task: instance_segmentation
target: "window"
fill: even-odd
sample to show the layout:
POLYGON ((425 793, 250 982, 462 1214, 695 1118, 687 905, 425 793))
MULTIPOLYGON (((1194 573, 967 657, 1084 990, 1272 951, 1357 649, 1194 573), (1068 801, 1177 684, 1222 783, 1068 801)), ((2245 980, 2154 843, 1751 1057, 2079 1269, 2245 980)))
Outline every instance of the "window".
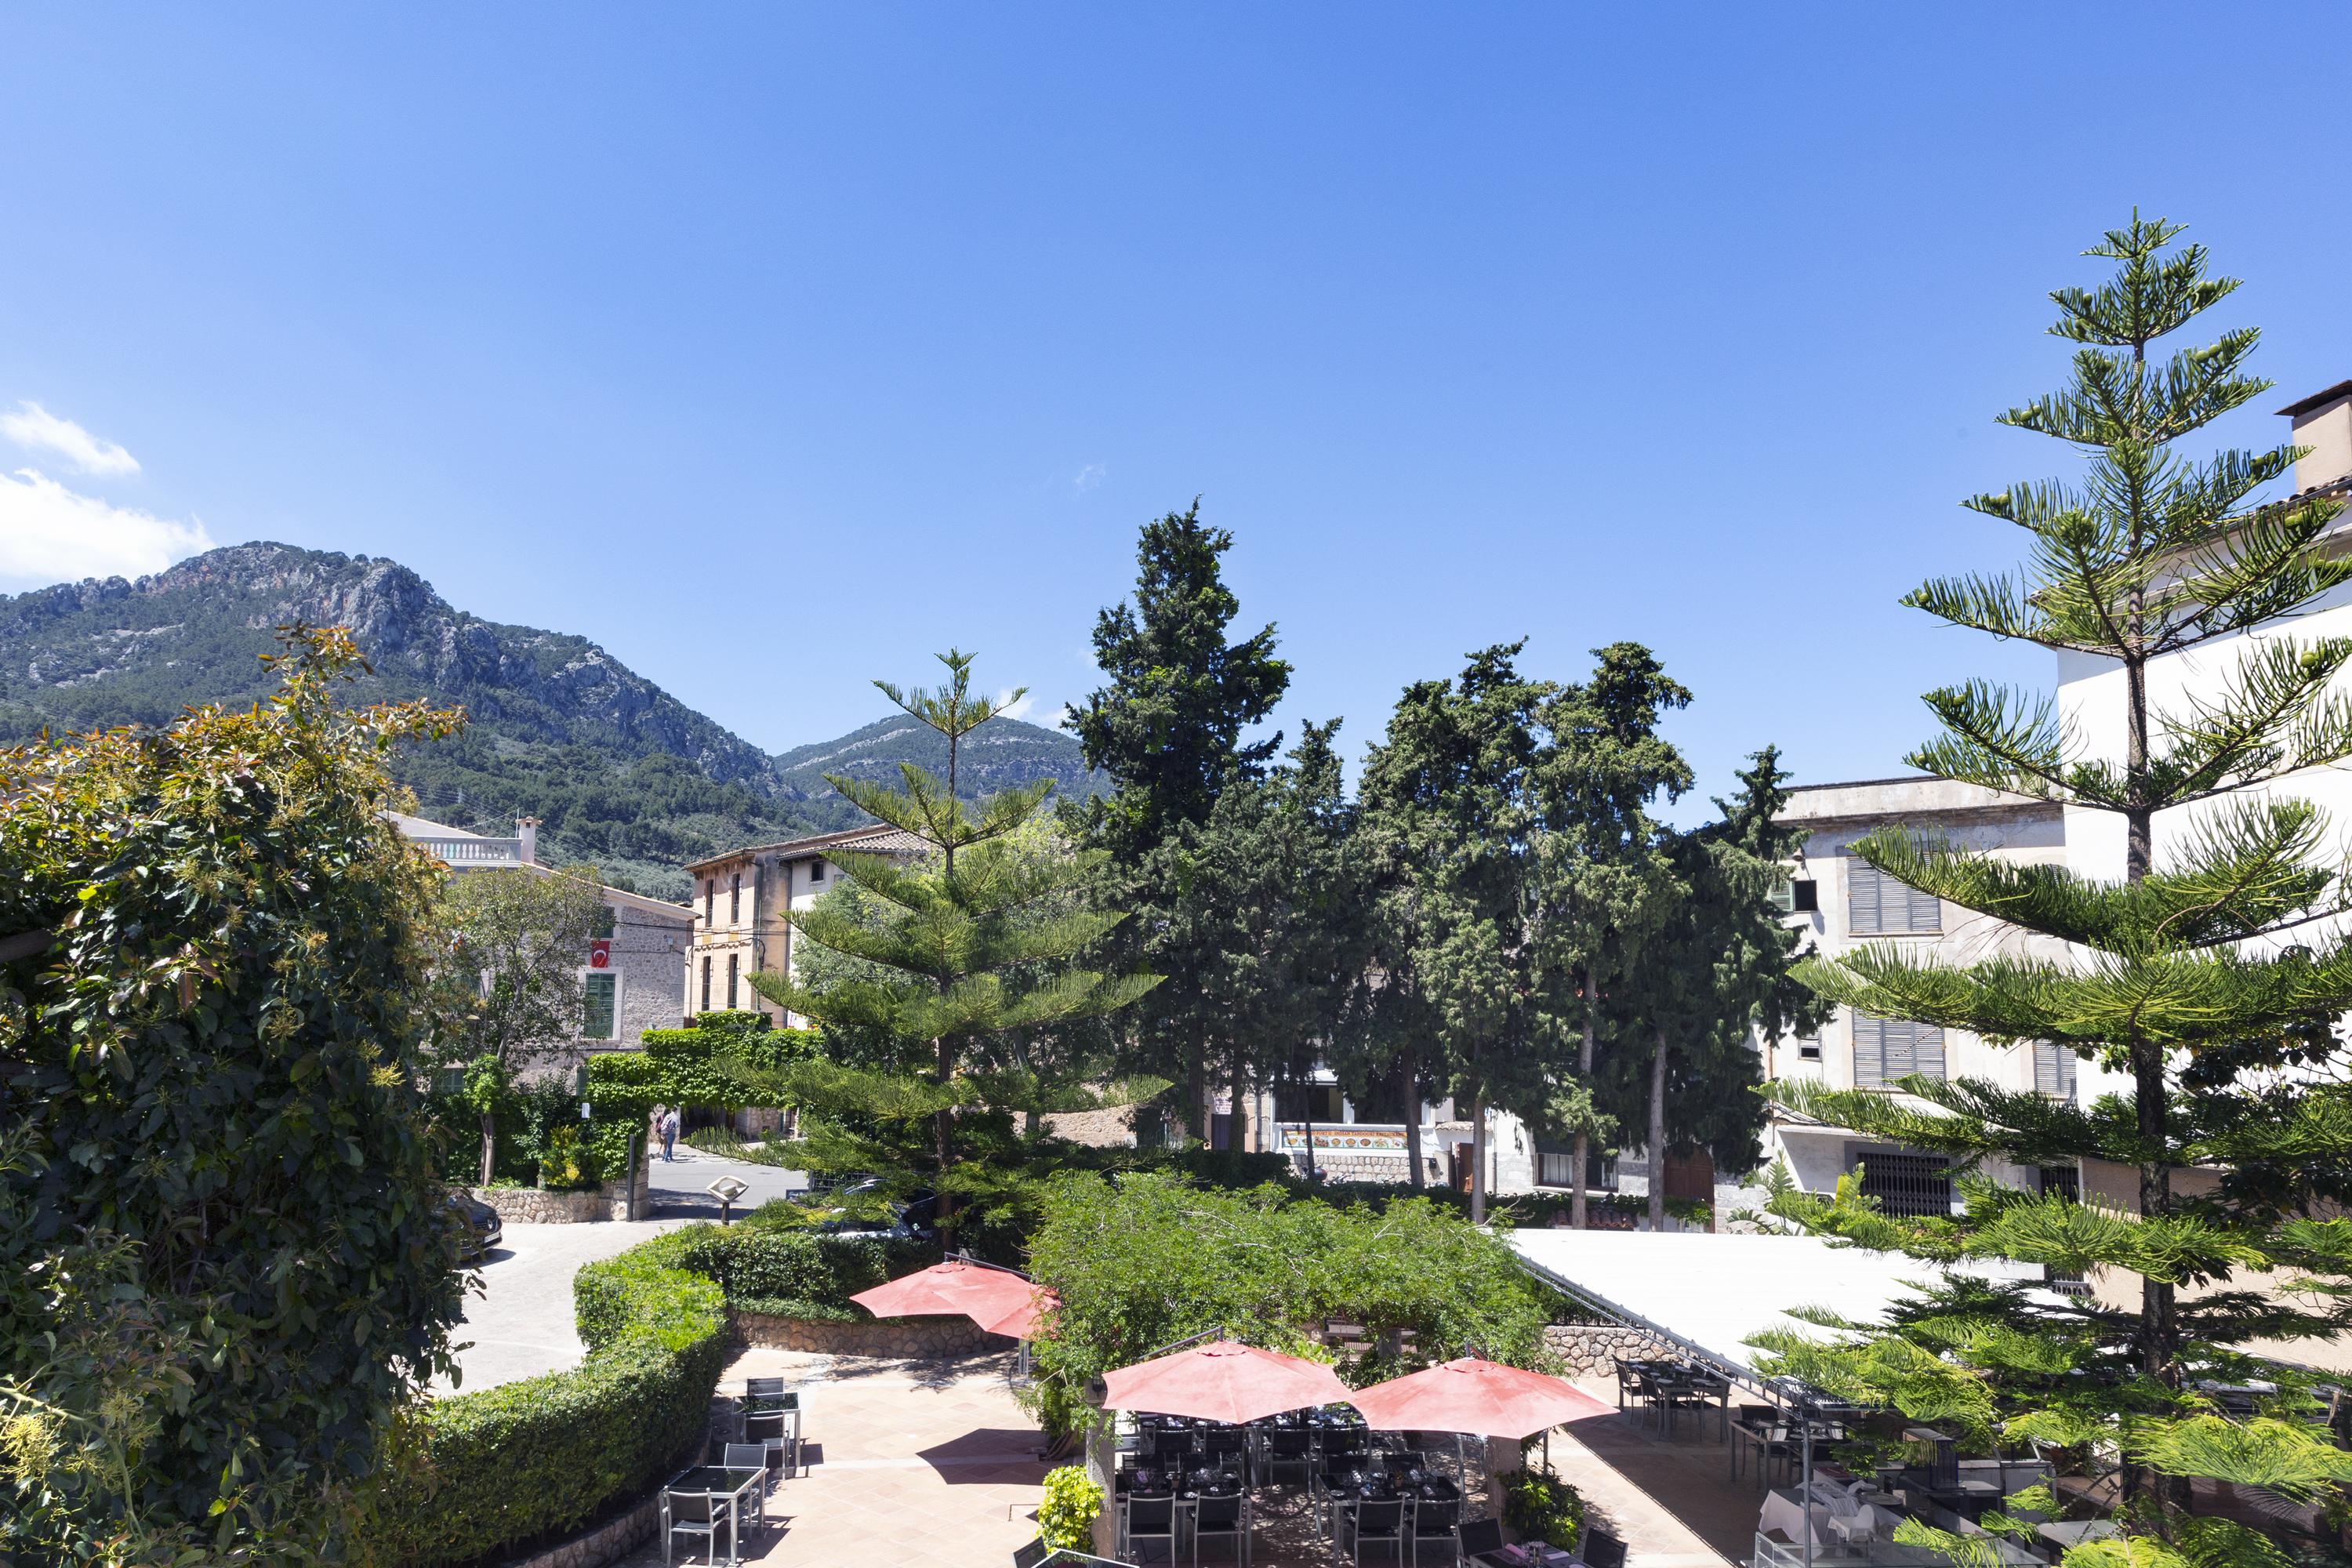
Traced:
POLYGON ((741 877, 739 872, 730 878, 730 925, 740 923, 740 906, 741 877))
POLYGON ((1864 1196, 1876 1198, 1885 1214, 1914 1217, 1945 1216, 1951 1213, 1952 1187, 1948 1161, 1941 1156, 1905 1152, 1869 1149, 1857 1157, 1864 1175, 1860 1189, 1864 1196))
POLYGON ((2032 1044, 2035 1092, 2058 1100, 2070 1100, 2074 1098, 2076 1078, 2077 1058, 2072 1051, 2053 1042, 2037 1041, 2032 1044))
MULTIPOLYGON (((1574 1150, 1546 1148, 1538 1144, 1537 1182, 1539 1186, 1573 1188, 1574 1150)), ((1612 1192, 1617 1189, 1617 1163, 1615 1157, 1594 1150, 1588 1153, 1584 1187, 1589 1192, 1612 1192)))
POLYGON ((1813 911, 1819 909, 1818 882, 1808 878, 1780 881, 1772 896, 1773 906, 1784 914, 1813 911))
POLYGON ((592 921, 591 936, 597 939, 610 940, 615 936, 617 923, 614 910, 610 904, 603 904, 592 921))
POLYGON ((1849 935, 1935 934, 1940 931, 1940 900, 1932 895, 1907 886, 1860 859, 1848 860, 1849 935))
POLYGON ((583 1037, 593 1040, 612 1040, 618 1037, 618 999, 619 975, 609 971, 586 973, 584 980, 583 1037))
MULTIPOLYGON (((2041 1166, 2038 1171, 2040 1190, 2046 1196, 2059 1196, 2075 1204, 2081 1201, 2079 1166, 2041 1166)), ((2045 1281, 2057 1292, 2074 1296, 2088 1296, 2090 1292, 2083 1275, 2051 1265, 2044 1265, 2045 1281)))
POLYGON ((707 929, 713 924, 713 902, 715 884, 714 879, 706 879, 704 888, 705 907, 703 912, 703 925, 707 929))
POLYGON ((1801 1060, 1817 1062, 1822 1060, 1822 1049, 1821 1037, 1817 1035, 1800 1037, 1797 1041, 1798 1056, 1801 1060))
POLYGON ((731 953, 728 957, 727 976, 727 1006, 731 1010, 738 1007, 740 955, 731 953))
POLYGON ((1887 1087, 1902 1078, 1915 1074, 1941 1080, 1946 1075, 1943 1038, 1940 1027, 1911 1022, 1884 1019, 1857 1012, 1853 1015, 1854 1043, 1854 1081, 1859 1088, 1887 1087))
POLYGON ((700 1011, 709 1011, 711 1006, 712 970, 712 959, 706 955, 701 963, 700 1011))
POLYGON ((1336 1085, 1311 1084, 1303 1086, 1277 1088, 1275 1096, 1275 1121, 1282 1123, 1341 1123, 1344 1120, 1341 1090, 1336 1085))
POLYGON ((826 873, 826 866, 824 861, 819 858, 811 864, 810 879, 812 883, 820 883, 825 880, 826 873))

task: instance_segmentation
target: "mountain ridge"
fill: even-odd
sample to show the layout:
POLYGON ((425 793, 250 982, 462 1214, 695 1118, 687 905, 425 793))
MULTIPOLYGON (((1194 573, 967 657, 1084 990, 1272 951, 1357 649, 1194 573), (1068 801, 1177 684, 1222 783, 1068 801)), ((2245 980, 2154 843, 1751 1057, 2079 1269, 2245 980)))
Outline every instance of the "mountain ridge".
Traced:
MULTIPOLYGON (((355 701, 422 698, 465 706, 472 721, 458 738, 396 757, 394 775, 415 793, 421 814, 473 831, 509 832, 515 815, 541 816, 542 843, 555 858, 594 862, 616 883, 670 897, 686 893, 681 862, 738 845, 850 826, 866 819, 817 775, 827 770, 896 781, 898 759, 944 768, 945 742, 910 719, 892 715, 845 736, 771 755, 677 699, 583 636, 488 621, 451 605, 415 571, 394 560, 258 542, 216 548, 140 579, 86 579, 0 597, 0 741, 131 723, 168 724, 186 705, 250 702, 274 686, 259 656, 275 650, 274 628, 294 619, 348 626, 374 668, 355 684, 355 701), (828 770, 817 757, 848 757, 828 770)), ((970 795, 1051 775, 1063 789, 1093 790, 1070 736, 1002 719, 966 740, 970 795)))

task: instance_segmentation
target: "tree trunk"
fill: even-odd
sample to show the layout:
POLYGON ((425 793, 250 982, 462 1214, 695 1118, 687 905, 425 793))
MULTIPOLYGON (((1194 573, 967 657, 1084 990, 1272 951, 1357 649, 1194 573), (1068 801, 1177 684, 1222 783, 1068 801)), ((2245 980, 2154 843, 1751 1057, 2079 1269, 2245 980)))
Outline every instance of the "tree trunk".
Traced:
MULTIPOLYGON (((1586 1180, 1590 1152, 1590 1132, 1580 1126, 1573 1139, 1571 1184, 1571 1226, 1578 1230, 1587 1228, 1589 1216, 1586 1180)), ((1593 988, 1589 969, 1580 973, 1579 994, 1583 1004, 1581 1035, 1579 1059, 1580 1082, 1591 1085, 1595 1048, 1595 1033, 1591 1012, 1593 988)))
POLYGON ((1205 1114, 1209 1093, 1207 1074, 1202 1052, 1196 1047, 1188 1051, 1185 1070, 1185 1114, 1188 1123, 1187 1132, 1192 1140, 1205 1146, 1207 1142, 1208 1125, 1205 1114))
POLYGON ((1470 1215, 1473 1225, 1484 1225, 1486 1218, 1486 1118, 1483 1096, 1474 1094, 1471 1104, 1472 1135, 1472 1155, 1470 1215))
POLYGON ((1245 1107, 1247 1079, 1244 1064, 1237 1052, 1233 1065, 1230 1093, 1232 1109, 1229 1119, 1228 1150, 1237 1154, 1244 1152, 1247 1122, 1245 1107))
POLYGON ((1398 1071, 1402 1080, 1401 1090, 1410 1174, 1410 1189, 1417 1193, 1426 1190, 1423 1171, 1423 1148, 1417 1088, 1418 1082, 1417 1060, 1409 1051, 1400 1061, 1398 1071))
MULTIPOLYGON (((934 1112, 934 1154, 939 1176, 934 1185, 936 1221, 944 1245, 951 1244, 955 1202, 945 1186, 952 1158, 953 1109, 943 1106, 934 1112)), ((952 1041, 943 1036, 936 1041, 938 1082, 944 1084, 951 1079, 954 1056, 952 1041)))
POLYGON ((485 1110, 480 1115, 479 1182, 486 1186, 493 1181, 496 1130, 494 1113, 485 1110))
POLYGON ((1653 1064, 1648 1118, 1649 1178, 1648 1213, 1653 1232, 1664 1230, 1665 1169, 1665 1091, 1667 1077, 1667 1040, 1663 1027, 1655 1028, 1655 1049, 1653 1064))

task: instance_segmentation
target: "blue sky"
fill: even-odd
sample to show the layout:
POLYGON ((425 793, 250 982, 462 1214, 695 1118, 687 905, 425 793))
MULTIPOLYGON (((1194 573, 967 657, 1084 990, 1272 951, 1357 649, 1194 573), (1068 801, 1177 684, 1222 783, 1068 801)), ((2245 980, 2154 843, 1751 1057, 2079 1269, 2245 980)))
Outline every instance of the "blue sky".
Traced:
POLYGON ((1136 525, 1192 499, 1238 537, 1230 569, 1250 622, 1276 621, 1297 672, 1281 720, 1345 714, 1351 751, 1377 735, 1400 688, 1492 641, 1528 637, 1530 670, 1573 678, 1603 642, 1646 640, 1698 697, 1674 729, 1717 792, 1744 752, 1777 741, 1805 781, 1887 774, 1927 727, 1918 691, 1969 673, 2042 679, 2043 659, 1941 627, 1894 603, 1922 574, 2008 561, 2014 542, 1953 505, 1961 494, 2069 468, 2064 451, 1989 423, 2062 373, 2043 292, 2097 274, 2074 254, 2138 205, 2184 220, 2248 286, 2218 314, 2267 329, 2259 367, 2280 385, 2226 434, 2276 440, 2272 407, 2350 374, 2338 69, 2352 26, 2342 8, 1372 6, 661 7, 15 8, 0 17, 1 296, 0 591, 257 537, 400 559, 478 615, 579 632, 762 746, 822 740, 878 714, 867 678, 927 679, 933 648, 979 648, 984 679, 1031 685, 1041 719, 1092 687, 1091 621, 1131 583, 1136 525))

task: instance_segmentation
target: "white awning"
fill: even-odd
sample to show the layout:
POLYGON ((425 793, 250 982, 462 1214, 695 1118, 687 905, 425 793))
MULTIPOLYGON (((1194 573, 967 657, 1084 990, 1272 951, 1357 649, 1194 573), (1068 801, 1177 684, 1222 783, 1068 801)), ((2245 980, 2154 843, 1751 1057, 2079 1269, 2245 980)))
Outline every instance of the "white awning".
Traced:
MULTIPOLYGON (((1659 1332, 1741 1377, 1753 1380, 1756 1351, 1744 1342, 1764 1329, 1784 1329, 1822 1338, 1824 1331, 1788 1316, 1784 1308, 1826 1307, 1853 1322, 1877 1322, 1890 1305, 1916 1295, 1906 1281, 1930 1282, 1945 1269, 1905 1256, 1838 1247, 1811 1237, 1531 1228, 1515 1232, 1508 1238, 1536 1273, 1612 1316, 1659 1332)), ((2001 1263, 1969 1263, 1958 1270, 1993 1279, 2039 1280, 2038 1267, 2001 1263)))

